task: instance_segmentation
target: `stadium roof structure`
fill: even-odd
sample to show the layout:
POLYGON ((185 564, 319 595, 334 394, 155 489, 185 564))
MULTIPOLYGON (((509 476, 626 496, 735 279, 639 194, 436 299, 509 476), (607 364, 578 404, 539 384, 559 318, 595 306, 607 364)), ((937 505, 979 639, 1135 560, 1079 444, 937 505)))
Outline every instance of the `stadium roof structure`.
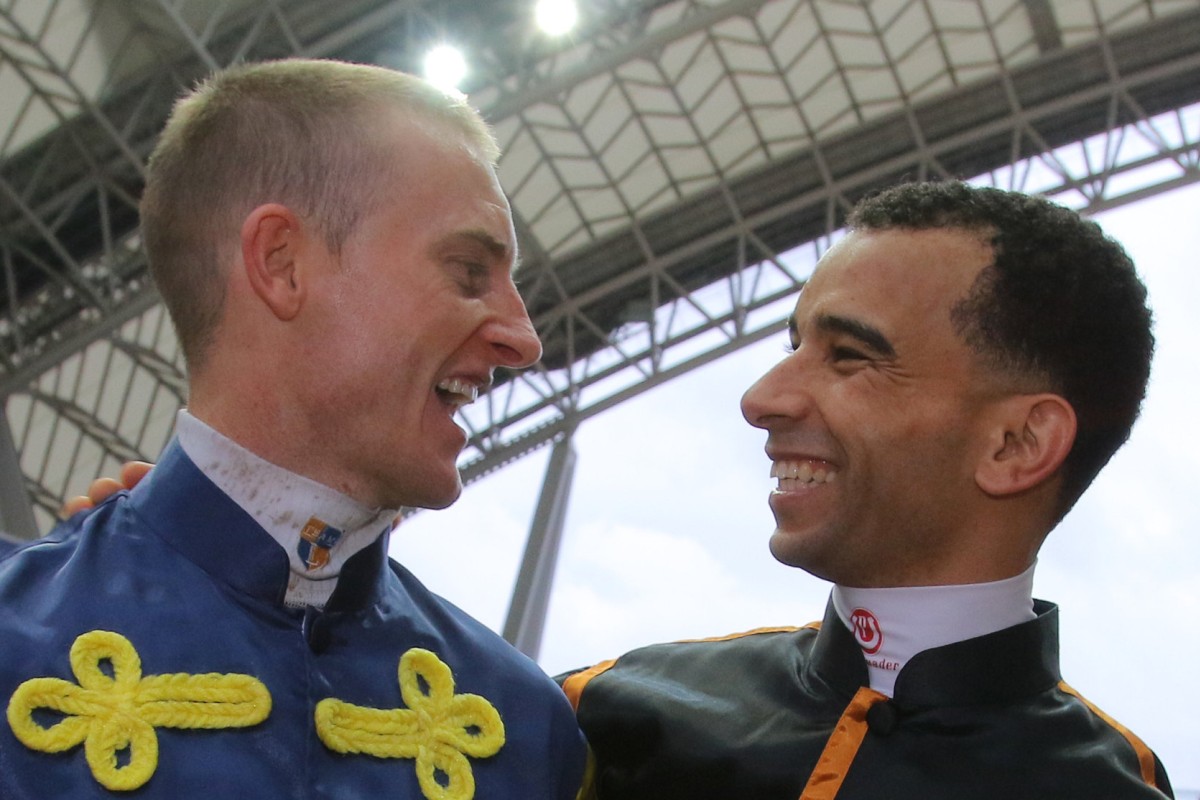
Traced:
POLYGON ((62 499, 131 458, 153 459, 165 443, 187 391, 182 356, 146 269, 135 219, 145 160, 176 95, 212 71, 240 61, 297 56, 340 58, 418 71, 421 52, 435 40, 458 43, 472 66, 463 90, 491 122, 503 149, 498 176, 511 201, 523 256, 518 280, 546 349, 542 363, 523 373, 501 375, 493 391, 463 414, 472 436, 461 465, 468 482, 565 436, 588 417, 783 328, 788 306, 816 255, 833 240, 850 205, 866 192, 902 179, 960 177, 1043 194, 1090 213, 1200 179, 1200 0, 580 0, 581 25, 558 40, 535 32, 526 0, 0 0, 0 383, 6 424, 0 424, 0 523, 26 537, 46 529, 62 499))

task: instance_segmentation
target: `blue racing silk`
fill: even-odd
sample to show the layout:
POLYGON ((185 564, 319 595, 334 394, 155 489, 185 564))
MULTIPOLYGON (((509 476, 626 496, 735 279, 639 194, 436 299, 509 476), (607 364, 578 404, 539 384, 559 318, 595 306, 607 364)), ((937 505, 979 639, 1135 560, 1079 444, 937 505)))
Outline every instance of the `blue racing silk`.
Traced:
POLYGON ((325 610, 287 608, 283 601, 289 575, 287 555, 273 539, 219 489, 172 443, 143 483, 56 528, 50 535, 0 559, 0 698, 6 706, 7 724, 0 724, 0 797, 5 800, 113 798, 339 798, 569 800, 579 788, 587 751, 569 704, 551 679, 493 632, 423 586, 405 568, 386 558, 387 534, 348 561, 325 610))

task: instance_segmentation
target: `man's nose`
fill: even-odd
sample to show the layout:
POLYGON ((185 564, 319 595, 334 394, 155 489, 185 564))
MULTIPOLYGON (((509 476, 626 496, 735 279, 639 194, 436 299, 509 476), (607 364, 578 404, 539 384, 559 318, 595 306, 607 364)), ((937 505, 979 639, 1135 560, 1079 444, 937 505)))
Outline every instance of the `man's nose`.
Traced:
POLYGON ((495 319, 486 326, 485 335, 495 354, 499 365, 514 369, 528 367, 540 359, 542 352, 542 347, 523 301, 514 285, 510 284, 509 288, 498 298, 498 307, 495 319))
POLYGON ((744 394, 741 401, 741 410, 746 421, 754 427, 766 429, 776 420, 795 418, 803 415, 810 402, 805 379, 805 367, 802 354, 795 352, 783 359, 756 381, 744 394))

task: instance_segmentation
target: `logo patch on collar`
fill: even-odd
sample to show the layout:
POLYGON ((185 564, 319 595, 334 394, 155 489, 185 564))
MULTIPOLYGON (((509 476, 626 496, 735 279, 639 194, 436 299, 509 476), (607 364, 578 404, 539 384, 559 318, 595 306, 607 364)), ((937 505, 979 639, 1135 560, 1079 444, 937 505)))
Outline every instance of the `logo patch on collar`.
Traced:
POLYGON ((308 571, 312 571, 321 568, 329 562, 330 552, 343 535, 342 531, 315 517, 311 517, 306 523, 300 533, 300 539, 297 546, 297 552, 308 571))
POLYGON ((864 652, 869 655, 874 654, 882 647, 883 634, 880 624, 874 614, 867 609, 857 608, 852 613, 851 619, 854 635, 864 652))

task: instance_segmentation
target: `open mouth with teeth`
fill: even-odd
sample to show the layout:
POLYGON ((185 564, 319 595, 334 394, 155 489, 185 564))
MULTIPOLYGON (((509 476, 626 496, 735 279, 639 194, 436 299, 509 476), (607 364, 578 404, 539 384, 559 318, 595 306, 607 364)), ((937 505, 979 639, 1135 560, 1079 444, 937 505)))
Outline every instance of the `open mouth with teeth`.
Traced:
POLYGON ((836 470, 826 462, 805 460, 799 461, 781 461, 772 462, 770 475, 777 480, 777 491, 787 491, 815 487, 823 484, 832 483, 836 477, 836 470))
POLYGON ((479 392, 479 387, 474 383, 465 379, 457 378, 451 378, 441 381, 435 388, 436 393, 442 403, 456 410, 461 407, 471 403, 477 399, 479 392))

